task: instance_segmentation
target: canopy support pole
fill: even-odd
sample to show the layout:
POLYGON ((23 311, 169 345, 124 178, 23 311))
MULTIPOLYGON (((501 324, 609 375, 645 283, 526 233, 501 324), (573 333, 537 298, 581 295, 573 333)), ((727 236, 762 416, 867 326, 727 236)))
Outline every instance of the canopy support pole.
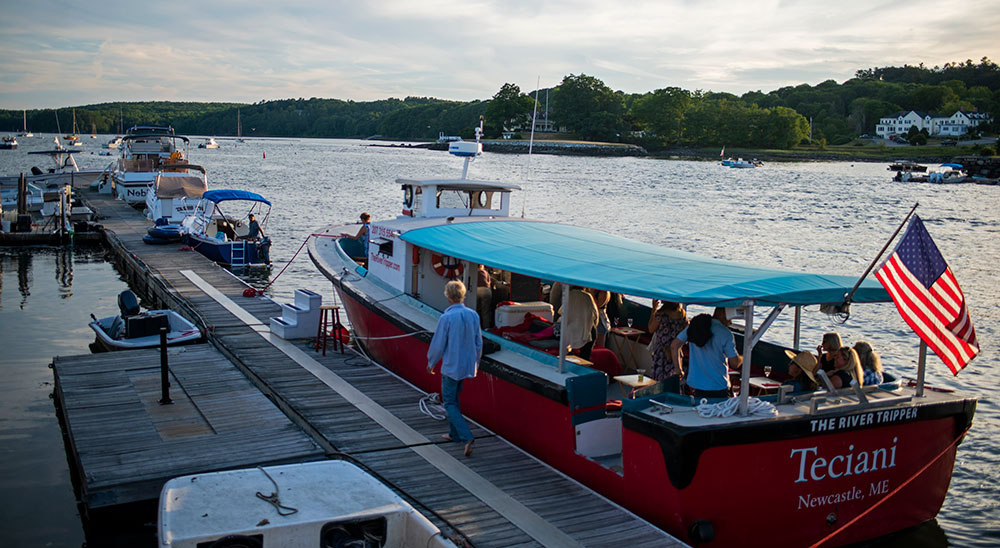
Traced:
POLYGON ((794 307, 794 315, 793 338, 793 348, 797 353, 800 349, 801 313, 802 308, 800 304, 794 307))
POLYGON ((741 368, 741 379, 739 400, 739 411, 741 416, 748 416, 749 387, 752 351, 754 343, 753 328, 753 312, 754 310, 753 301, 745 301, 743 304, 744 328, 743 362, 741 368))
POLYGON ((560 312, 560 320, 561 325, 559 341, 560 351, 558 369, 559 373, 563 373, 564 369, 567 352, 567 346, 565 340, 566 333, 565 326, 562 320, 566 315, 570 313, 569 304, 569 295, 571 286, 563 283, 562 288, 560 312))
POLYGON ((919 348, 917 379, 915 397, 924 397, 924 392, 925 369, 927 350, 927 345, 922 339, 919 348))

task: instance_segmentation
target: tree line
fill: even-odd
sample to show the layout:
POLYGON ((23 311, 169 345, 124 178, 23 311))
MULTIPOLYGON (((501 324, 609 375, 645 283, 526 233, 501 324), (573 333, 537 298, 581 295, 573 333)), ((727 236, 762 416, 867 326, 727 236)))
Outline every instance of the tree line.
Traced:
MULTIPOLYGON (((544 105, 536 104, 534 97, 549 95, 547 118, 579 139, 638 144, 650 148, 721 146, 788 149, 810 138, 831 144, 845 144, 863 133, 873 133, 880 118, 897 111, 912 110, 950 115, 961 108, 996 113, 1000 108, 1000 67, 985 57, 979 62, 950 63, 940 67, 911 66, 858 69, 855 77, 840 84, 834 81, 785 87, 768 92, 752 91, 741 95, 666 87, 645 93, 614 91, 594 76, 569 74, 554 88, 524 94, 515 84, 505 83, 491 99, 466 102, 417 97, 360 102, 318 98, 263 101, 252 104, 176 102, 125 102, 25 111, 29 131, 71 133, 74 109, 78 133, 118 133, 134 124, 172 126, 179 134, 235 136, 239 116, 244 137, 275 137, 380 138, 407 140, 434 140, 441 133, 469 138, 482 116, 488 137, 498 137, 505 130, 529 132, 532 116, 545 117, 544 105)), ((22 110, 1 110, 0 129, 15 133, 22 128, 22 110)), ((996 123, 984 130, 996 131, 996 123)))

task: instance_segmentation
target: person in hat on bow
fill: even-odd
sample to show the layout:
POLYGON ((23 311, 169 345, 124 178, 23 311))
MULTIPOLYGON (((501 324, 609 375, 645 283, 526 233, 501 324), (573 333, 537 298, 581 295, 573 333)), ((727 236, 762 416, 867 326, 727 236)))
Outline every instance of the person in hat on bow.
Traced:
POLYGON ((792 377, 781 384, 785 385, 789 385, 793 386, 792 392, 800 392, 815 391, 818 387, 815 373, 819 365, 815 356, 809 352, 794 352, 790 350, 785 350, 786 355, 791 359, 788 365, 788 373, 792 377))

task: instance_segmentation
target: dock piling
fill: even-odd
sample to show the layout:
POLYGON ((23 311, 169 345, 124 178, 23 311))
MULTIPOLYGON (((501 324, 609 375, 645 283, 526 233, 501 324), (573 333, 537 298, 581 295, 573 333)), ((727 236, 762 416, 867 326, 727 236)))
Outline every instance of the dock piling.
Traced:
POLYGON ((169 388, 167 346, 167 327, 160 327, 159 331, 160 333, 161 383, 161 398, 158 402, 162 405, 172 404, 173 402, 170 397, 169 388))

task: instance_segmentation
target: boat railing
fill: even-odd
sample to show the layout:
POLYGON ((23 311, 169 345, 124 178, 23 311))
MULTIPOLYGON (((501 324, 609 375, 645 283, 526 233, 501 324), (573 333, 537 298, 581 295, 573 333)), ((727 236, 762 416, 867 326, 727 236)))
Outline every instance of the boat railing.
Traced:
POLYGON ((790 395, 791 386, 780 386, 777 398, 777 404, 797 404, 809 401, 809 414, 814 415, 858 409, 865 409, 885 407, 912 401, 912 395, 903 395, 894 390, 887 389, 884 385, 859 386, 855 384, 841 389, 834 389, 824 371, 818 371, 819 376, 826 386, 826 390, 790 395))

